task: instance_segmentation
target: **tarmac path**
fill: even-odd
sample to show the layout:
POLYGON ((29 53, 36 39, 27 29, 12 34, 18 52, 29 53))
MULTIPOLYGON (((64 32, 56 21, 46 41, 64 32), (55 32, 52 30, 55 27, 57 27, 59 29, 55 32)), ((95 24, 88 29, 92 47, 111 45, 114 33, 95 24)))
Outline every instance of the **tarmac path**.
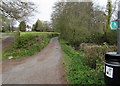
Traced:
POLYGON ((61 48, 57 37, 53 38, 52 38, 50 42, 43 50, 32 56, 15 60, 7 60, 2 62, 2 84, 66 84, 66 80, 64 74, 64 70, 62 62, 63 58, 61 48))

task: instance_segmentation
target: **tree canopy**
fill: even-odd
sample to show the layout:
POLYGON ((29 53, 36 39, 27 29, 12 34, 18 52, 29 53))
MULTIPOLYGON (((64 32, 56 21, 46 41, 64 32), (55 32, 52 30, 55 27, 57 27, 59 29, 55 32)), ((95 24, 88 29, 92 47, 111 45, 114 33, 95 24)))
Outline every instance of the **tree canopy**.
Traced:
POLYGON ((8 17, 18 21, 25 20, 29 19, 27 18, 30 17, 35 10, 35 4, 31 2, 24 2, 21 0, 9 0, 11 1, 2 0, 1 3, 3 5, 0 5, 0 12, 6 17, 8 17))
POLYGON ((25 32, 26 30, 26 25, 25 21, 21 21, 19 25, 19 29, 20 31, 25 32))
MULTIPOLYGON (((99 10, 94 8, 92 2, 60 2, 56 3, 52 17, 53 28, 57 31, 61 33, 61 36, 62 38, 67 40, 72 44, 76 45, 83 42, 93 42, 95 38, 95 35, 93 34, 102 34, 103 32, 103 22, 105 22, 105 18, 103 16, 103 12, 99 10), (94 37, 92 38, 89 37, 94 37)), ((99 40, 98 37, 97 39, 99 40)))

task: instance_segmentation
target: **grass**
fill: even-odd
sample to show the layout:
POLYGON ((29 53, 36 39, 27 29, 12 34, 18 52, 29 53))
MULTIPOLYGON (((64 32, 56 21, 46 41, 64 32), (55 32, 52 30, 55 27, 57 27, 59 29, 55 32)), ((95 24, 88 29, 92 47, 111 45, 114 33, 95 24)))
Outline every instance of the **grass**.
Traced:
MULTIPOLYGON (((58 32, 20 32, 20 35, 31 34, 37 34, 35 35, 40 34, 42 34, 40 35, 45 34, 56 34, 58 32)), ((0 36, 13 36, 17 34, 17 32, 6 32, 4 33, 0 33, 0 36)))
POLYGON ((15 32, 7 32, 3 33, 0 33, 0 36, 13 36, 17 33, 15 32))
POLYGON ((4 51, 3 52, 2 56, 3 58, 1 59, 5 60, 8 59, 9 56, 13 56, 13 59, 17 59, 19 58, 31 56, 35 54, 37 52, 38 52, 46 46, 49 42, 51 38, 49 34, 48 36, 48 33, 50 34, 52 33, 47 32, 46 33, 44 32, 23 32, 19 33, 21 34, 20 36, 15 38, 14 43, 15 44, 8 49, 4 51))
POLYGON ((54 34, 58 32, 21 32, 20 35, 31 34, 37 34, 35 35, 40 34, 42 35, 43 34, 54 34))
POLYGON ((66 76, 68 80, 68 84, 73 84, 88 85, 90 84, 95 85, 103 85, 104 83, 103 74, 104 73, 97 70, 98 69, 93 69, 89 67, 84 64, 84 56, 85 56, 84 54, 74 50, 71 46, 66 45, 65 41, 60 41, 62 49, 64 52, 64 63, 66 70, 66 76))

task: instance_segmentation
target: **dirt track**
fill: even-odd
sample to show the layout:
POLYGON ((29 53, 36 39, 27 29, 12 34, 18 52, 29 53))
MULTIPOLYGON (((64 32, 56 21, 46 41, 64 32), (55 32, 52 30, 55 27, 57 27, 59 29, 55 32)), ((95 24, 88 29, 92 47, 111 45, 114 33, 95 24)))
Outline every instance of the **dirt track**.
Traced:
POLYGON ((2 73, 3 74, 2 77, 3 84, 65 84, 66 82, 64 75, 62 63, 62 52, 58 41, 57 38, 52 38, 50 42, 42 51, 38 53, 33 56, 26 58, 24 58, 16 60, 5 61, 1 64, 3 64, 2 67, 3 68, 2 73))

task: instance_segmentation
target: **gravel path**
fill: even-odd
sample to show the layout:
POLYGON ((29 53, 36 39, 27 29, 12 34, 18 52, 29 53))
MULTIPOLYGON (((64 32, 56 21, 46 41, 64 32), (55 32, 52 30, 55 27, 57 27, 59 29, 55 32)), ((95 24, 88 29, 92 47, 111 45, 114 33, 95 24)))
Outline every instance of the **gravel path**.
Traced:
POLYGON ((60 45, 57 38, 55 37, 56 38, 52 38, 49 44, 40 52, 30 57, 14 60, 10 60, 2 62, 2 83, 5 84, 66 84, 66 80, 64 76, 64 71, 62 63, 62 53, 60 45))

